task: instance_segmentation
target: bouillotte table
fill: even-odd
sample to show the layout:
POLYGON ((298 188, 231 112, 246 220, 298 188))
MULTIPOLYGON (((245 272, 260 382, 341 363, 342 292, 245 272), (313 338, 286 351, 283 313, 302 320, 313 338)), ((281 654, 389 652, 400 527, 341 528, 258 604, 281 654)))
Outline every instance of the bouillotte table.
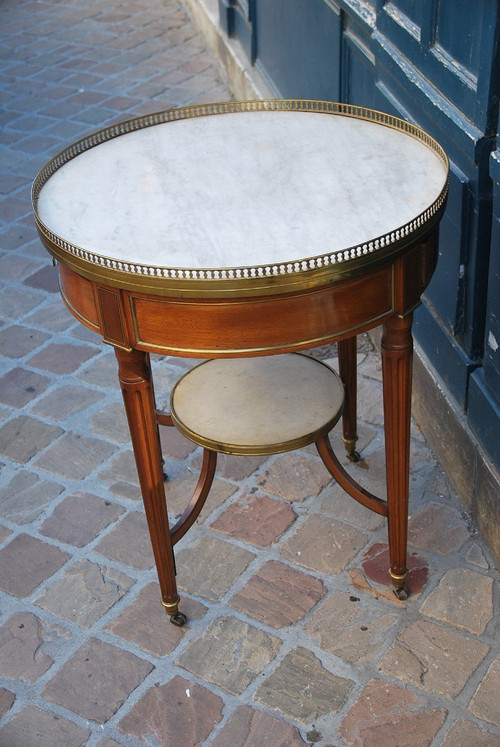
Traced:
POLYGON ((275 453, 314 441, 329 472, 354 499, 388 519, 390 573, 397 595, 405 599, 412 354, 411 315, 432 275, 437 257, 438 224, 444 210, 448 181, 448 161, 441 147, 422 130, 393 116, 351 105, 303 100, 271 100, 194 106, 145 116, 108 127, 73 144, 50 161, 36 177, 33 188, 34 213, 40 237, 57 264, 62 298, 72 314, 114 348, 164 606, 173 623, 184 624, 185 616, 179 611, 173 547, 197 518, 212 482, 217 450, 232 453, 275 453), (383 324, 382 359, 387 495, 386 502, 358 485, 333 453, 327 433, 342 412, 343 434, 348 456, 356 461, 356 335, 383 324), (158 430, 173 425, 204 447, 203 465, 196 491, 175 527, 169 526, 158 430), (177 414, 156 409, 149 353, 207 359, 177 385, 185 395, 177 414), (240 445, 231 446, 231 436, 211 436, 205 432, 219 407, 219 426, 233 405, 217 397, 230 391, 228 382, 240 382, 234 397, 244 399, 252 385, 254 401, 240 418, 238 408, 231 427, 245 430, 245 418, 252 422, 240 445), (330 369, 297 352, 338 341, 340 390, 330 369), (254 440, 267 410, 269 427, 279 418, 284 435, 254 440), (286 432, 287 413, 298 432, 286 432), (196 432, 196 412, 207 416, 196 432))

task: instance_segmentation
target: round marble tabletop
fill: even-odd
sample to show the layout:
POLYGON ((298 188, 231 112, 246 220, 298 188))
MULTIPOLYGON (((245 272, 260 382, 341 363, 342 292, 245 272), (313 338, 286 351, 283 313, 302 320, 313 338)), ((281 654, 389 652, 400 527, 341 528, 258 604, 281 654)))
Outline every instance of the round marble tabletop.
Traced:
POLYGON ((111 281, 118 276, 129 276, 141 285, 141 278, 162 278, 166 281, 236 281, 264 276, 275 277, 327 268, 337 274, 353 263, 378 261, 407 243, 409 237, 428 228, 438 216, 447 194, 448 162, 440 146, 421 130, 394 117, 354 106, 317 102, 262 101, 196 107, 162 113, 113 126, 76 143, 50 162, 35 180, 33 195, 36 220, 44 244, 61 260, 70 255, 88 274, 96 273, 111 281))

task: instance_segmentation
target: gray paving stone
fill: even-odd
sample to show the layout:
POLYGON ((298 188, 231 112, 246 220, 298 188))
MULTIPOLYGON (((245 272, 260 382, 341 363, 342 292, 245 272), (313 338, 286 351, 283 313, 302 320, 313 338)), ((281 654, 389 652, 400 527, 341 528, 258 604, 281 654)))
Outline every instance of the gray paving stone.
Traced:
POLYGON ((262 490, 278 495, 289 500, 301 502, 309 496, 318 495, 326 486, 331 481, 331 477, 320 460, 310 459, 299 452, 294 454, 287 453, 276 458, 269 467, 264 470, 259 479, 258 483, 262 490))
POLYGON ((477 689, 469 705, 469 711, 482 720, 493 724, 500 728, 500 705, 498 695, 500 688, 500 657, 497 657, 492 663, 477 689))
POLYGON ((476 639, 468 638, 449 629, 424 620, 417 620, 406 627, 398 636, 387 652, 383 656, 379 663, 380 670, 405 681, 428 692, 442 693, 452 699, 461 692, 469 678, 485 657, 489 649, 488 645, 476 639))
POLYGON ((103 616, 116 602, 120 600, 133 584, 133 580, 121 571, 91 562, 86 559, 82 559, 66 569, 61 577, 53 584, 45 589, 42 595, 35 600, 35 604, 57 616, 69 621, 83 628, 89 628, 103 616))
POLYGON ((35 461, 35 465, 39 468, 55 474, 75 480, 80 480, 84 478, 115 452, 116 448, 102 440, 89 438, 76 433, 67 433, 35 461))
POLYGON ((226 542, 205 535, 188 548, 183 548, 176 553, 176 562, 178 574, 177 581, 180 588, 190 593, 199 595, 211 601, 216 601, 227 592, 234 582, 238 578, 255 556, 253 553, 226 542))
POLYGON ((288 653, 278 665, 275 671, 265 679, 256 692, 256 699, 268 707, 304 724, 308 723, 327 713, 338 713, 344 704, 353 686, 353 681, 335 675, 324 668, 319 659, 308 649, 300 647, 288 653))
POLYGON ((4 404, 8 405, 14 408, 21 408, 36 397, 45 391, 50 382, 48 377, 22 367, 16 367, 0 377, 0 401, 4 404))
POLYGON ((130 512, 95 546, 95 551, 119 564, 141 570, 151 568, 154 564, 154 559, 145 514, 138 512, 130 512))
POLYGON ((357 597, 345 592, 335 591, 327 597, 306 624, 304 628, 322 648, 354 664, 363 664, 374 660, 391 633, 391 628, 398 622, 398 615, 393 612, 388 612, 384 607, 365 604, 360 600, 356 601, 357 597))
POLYGON ((281 642, 278 638, 262 631, 234 617, 225 616, 214 621, 201 636, 191 643, 176 661, 178 665, 207 681, 215 684, 234 695, 240 695, 274 658, 278 652, 281 642))
POLYGON ((344 569, 366 542, 366 536, 354 528, 328 518, 312 515, 299 528, 283 545, 281 553, 284 558, 310 569, 330 574, 335 574, 344 569))
POLYGON ((122 506, 112 502, 87 493, 76 493, 75 495, 69 496, 56 506, 50 517, 40 527, 40 533, 55 540, 78 547, 83 547, 98 536, 108 525, 116 520, 125 510, 122 506))
POLYGON ((436 589, 429 596, 422 605, 420 610, 422 614, 477 635, 483 633, 487 625, 493 616, 493 579, 467 569, 456 568, 446 572, 436 589))
POLYGON ((62 421, 98 401, 103 397, 102 393, 83 387, 74 385, 68 385, 64 386, 58 386, 57 389, 40 398, 32 405, 31 410, 34 414, 57 421, 62 421))
POLYGON ((57 483, 51 481, 39 479, 37 475, 26 470, 22 470, 16 474, 6 487, 0 490, 0 515, 13 522, 20 525, 29 523, 36 519, 53 500, 63 491, 63 487, 57 483))
POLYGON ((21 358, 27 355, 33 351, 47 340, 48 334, 32 328, 19 325, 10 325, 0 331, 0 353, 10 358, 21 358))

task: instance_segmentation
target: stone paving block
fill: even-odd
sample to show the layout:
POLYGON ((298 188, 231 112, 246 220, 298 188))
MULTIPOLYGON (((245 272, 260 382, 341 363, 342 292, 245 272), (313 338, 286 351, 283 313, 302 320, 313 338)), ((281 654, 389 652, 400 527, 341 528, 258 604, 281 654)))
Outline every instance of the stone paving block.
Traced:
MULTIPOLYGON (((169 619, 161 602, 161 593, 158 583, 150 583, 140 592, 135 600, 116 618, 107 625, 106 629, 123 639, 137 644, 141 649, 158 657, 166 656, 174 650, 189 629, 189 625, 178 627, 170 624, 169 619)), ((206 607, 200 603, 187 597, 183 597, 181 603, 182 612, 186 615, 189 621, 198 620, 202 618, 206 611, 206 607)))
POLYGON ((357 747, 379 746, 389 747, 425 747, 430 745, 434 737, 442 725, 446 716, 446 710, 431 709, 423 710, 425 701, 419 696, 404 688, 385 681, 373 679, 368 682, 340 724, 339 733, 348 744, 357 747))
POLYGON ((0 490, 0 515, 8 520, 20 525, 29 523, 38 517, 43 511, 63 490, 62 486, 54 482, 46 480, 40 480, 37 475, 26 470, 20 470, 12 479, 6 487, 0 490))
POLYGON ((29 276, 24 282, 24 284, 30 287, 46 291, 52 293, 59 293, 59 287, 58 274, 56 268, 51 265, 53 264, 48 264, 29 276))
POLYGON ((382 606, 376 607, 371 604, 365 604, 358 598, 348 593, 336 591, 331 593, 305 625, 304 630, 317 640, 322 648, 354 664, 363 664, 374 660, 392 632, 391 629, 399 619, 396 613, 387 613, 382 606))
POLYGON ((90 386, 95 386, 99 388, 109 388, 117 392, 119 391, 118 374, 118 369, 116 360, 114 354, 106 350, 105 352, 91 361, 91 364, 76 372, 75 376, 80 380, 90 386))
POLYGON ((85 744, 91 732, 80 726, 57 714, 50 713, 33 705, 28 705, 15 715, 0 731, 0 744, 10 747, 25 747, 36 744, 36 747, 80 747, 85 744))
POLYGON ((183 460, 197 448, 195 444, 187 439, 174 427, 160 427, 160 440, 162 448, 162 453, 170 458, 181 460, 183 460))
POLYGON ((262 548, 268 546, 287 530, 295 520, 296 514, 290 506, 283 502, 260 495, 246 493, 228 507, 210 526, 214 530, 238 538, 262 548))
POLYGON ((80 411, 100 400, 103 395, 99 392, 93 391, 84 387, 73 385, 60 386, 55 390, 40 398, 31 407, 31 411, 36 414, 58 421, 62 421, 80 411))
MULTIPOLYGON (((327 493, 321 505, 321 512, 347 523, 372 531, 384 524, 385 518, 361 505, 347 494, 337 483, 333 483, 328 489, 327 493)), ((377 488, 372 485, 368 488, 372 493, 377 494, 377 488)), ((367 488, 365 479, 363 486, 367 488)))
POLYGON ((123 405, 122 403, 113 403, 102 409, 91 418, 91 424, 94 434, 103 438, 121 443, 128 443, 130 440, 130 434, 123 405))
POLYGON ((320 460, 310 459, 299 452, 279 455, 261 474, 258 479, 258 484, 263 490, 293 501, 303 502, 309 496, 318 495, 331 481, 331 477, 325 467, 320 460))
POLYGON ((488 571, 490 567, 488 562, 486 559, 482 549, 479 544, 480 543, 474 542, 471 546, 466 555, 466 559, 469 563, 481 568, 488 571))
POLYGON ((66 569, 61 577, 53 584, 45 589, 42 595, 35 600, 35 604, 57 616, 69 621, 83 628, 89 628, 103 616, 133 585, 133 580, 121 571, 93 563, 86 559, 81 559, 66 569))
POLYGON ((60 375, 73 373, 85 362, 99 353, 98 349, 82 345, 74 345, 63 343, 52 343, 30 358, 27 362, 30 366, 60 375))
POLYGON ((150 568, 155 564, 145 514, 138 512, 132 512, 127 515, 100 541, 94 550, 117 563, 141 570, 150 568))
POLYGON ((46 627, 40 619, 28 612, 18 612, 8 619, 0 629, 0 669, 2 676, 14 679, 22 679, 27 682, 33 683, 52 666, 54 660, 43 651, 43 647, 46 637, 46 627))
POLYGON ((110 483, 125 483, 138 489, 140 494, 138 476, 134 456, 132 451, 126 451, 120 453, 112 459, 107 467, 99 472, 98 479, 110 483))
POLYGON ((281 628, 296 623, 305 616, 325 593, 325 588, 320 580, 275 560, 269 560, 258 571, 229 602, 230 606, 276 628, 281 628))
POLYGON ((9 593, 20 598, 25 597, 32 593, 36 587, 56 572, 70 558, 69 554, 54 546, 26 534, 21 534, 14 537, 10 543, 0 550, 0 588, 9 593))
POLYGON ((34 313, 25 318, 25 322, 29 324, 34 324, 53 333, 65 331, 74 323, 74 318, 66 308, 62 306, 59 298, 51 303, 45 304, 41 309, 37 309, 34 313))
POLYGON ((337 676, 325 669, 318 658, 308 649, 298 647, 286 655, 272 674, 267 677, 257 690, 255 698, 266 706, 304 724, 311 722, 328 713, 338 713, 343 706, 354 684, 351 680, 337 676))
POLYGON ((304 747, 305 743, 296 727, 260 710, 245 705, 238 707, 229 721, 223 728, 212 743, 212 747, 273 747, 304 747))
POLYGON ((11 358, 21 358, 27 355, 36 349, 48 339, 48 335, 38 330, 28 327, 17 325, 11 325, 0 331, 0 353, 5 356, 11 358))
POLYGON ((0 544, 4 542, 11 536, 12 532, 7 528, 2 525, 0 525, 0 544))
MULTIPOLYGON (((217 475, 232 481, 237 482, 241 481, 248 477, 262 465, 266 461, 267 457, 251 456, 239 456, 219 454, 217 462, 217 475)), ((198 470, 201 466, 201 454, 196 456, 193 463, 198 470)))
POLYGON ((126 510, 121 506, 112 502, 87 493, 77 493, 64 499, 54 510, 39 529, 40 533, 55 540, 78 547, 83 547, 97 537, 106 527, 117 519, 126 510))
POLYGON ((207 536, 197 539, 189 548, 184 548, 176 553, 177 580, 179 587, 190 593, 201 596, 213 602, 221 598, 228 590, 255 557, 253 553, 226 542, 207 536))
POLYGON ((408 543, 414 547, 444 554, 455 551, 460 549, 469 536, 469 531, 460 513, 455 508, 431 502, 425 506, 423 510, 409 520, 408 529, 408 543))
POLYGON ((281 639, 261 631, 245 622, 234 617, 224 616, 215 620, 204 633, 189 645, 176 661, 178 665, 207 681, 215 684, 234 695, 240 695, 275 657, 281 645, 281 639))
POLYGON ((2 718, 10 709, 15 701, 16 697, 13 693, 8 690, 4 688, 0 688, 0 718, 2 718))
POLYGON ((16 320, 23 316, 38 306, 44 300, 44 296, 37 292, 28 292, 25 288, 19 289, 15 287, 5 287, 0 295, 0 318, 16 320))
POLYGON ((153 665, 139 657, 95 638, 91 638, 75 653, 68 660, 44 688, 43 693, 45 698, 85 718, 104 724, 118 709, 128 697, 153 669, 153 665))
MULTIPOLYGON (((180 517, 186 508, 194 492, 198 479, 198 473, 193 474, 189 469, 184 469, 172 478, 169 477, 165 483, 166 498, 169 514, 174 521, 180 517)), ((221 505, 230 496, 237 490, 233 484, 215 478, 204 506, 199 516, 196 521, 198 525, 207 519, 213 511, 221 505)))
POLYGON ((39 468, 61 476, 75 480, 80 480, 84 478, 107 459, 116 451, 115 447, 100 439, 89 438, 76 433, 67 433, 35 461, 35 466, 39 468))
POLYGON ((481 729, 475 724, 470 721, 459 719, 446 734, 442 743, 442 747, 500 747, 500 736, 489 733, 481 729))
POLYGON ((500 691, 500 657, 497 657, 492 663, 476 691, 469 705, 469 711, 479 718, 500 727, 500 701, 498 696, 500 691))
MULTIPOLYGON (((389 572, 390 565, 389 552, 388 546, 382 543, 375 543, 366 550, 361 566, 367 577, 378 584, 383 584, 390 587, 392 592, 392 583, 389 572)), ((407 566, 408 572, 405 583, 412 596, 420 594, 428 581, 429 565, 429 561, 424 557, 414 552, 407 552, 407 566)))
POLYGON ((489 651, 489 646, 482 642, 459 634, 451 630, 423 620, 418 620, 409 624, 397 637, 395 641, 379 661, 379 669, 385 673, 410 683, 428 692, 436 692, 453 698, 461 692, 469 678, 477 668, 489 651))
POLYGON ((215 725, 221 720, 224 703, 220 697, 206 688, 177 675, 167 683, 150 689, 119 723, 119 729, 125 734, 134 736, 143 743, 150 735, 161 744, 170 747, 187 747, 187 745, 201 745, 210 734, 215 725))
POLYGON ((366 535, 354 528, 328 518, 312 514, 283 545, 281 553, 284 558, 310 569, 333 575, 344 569, 364 545, 367 539, 366 535))
POLYGON ((47 377, 32 371, 20 367, 16 367, 0 377, 0 401, 5 404, 17 408, 21 408, 45 391, 50 382, 47 377))
POLYGON ((482 634, 493 615, 493 579, 467 569, 458 568, 447 571, 437 586, 421 606, 420 612, 427 616, 478 635, 482 634))

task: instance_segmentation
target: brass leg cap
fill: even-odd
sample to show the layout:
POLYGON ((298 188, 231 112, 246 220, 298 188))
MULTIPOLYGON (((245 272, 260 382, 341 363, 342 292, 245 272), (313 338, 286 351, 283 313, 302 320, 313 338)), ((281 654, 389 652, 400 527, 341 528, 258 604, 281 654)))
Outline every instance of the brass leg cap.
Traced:
POLYGON ((408 573, 406 570, 403 574, 395 574, 391 571, 389 571, 394 587, 393 591, 398 599, 403 601, 407 599, 409 595, 409 592, 405 585, 405 581, 408 573))

